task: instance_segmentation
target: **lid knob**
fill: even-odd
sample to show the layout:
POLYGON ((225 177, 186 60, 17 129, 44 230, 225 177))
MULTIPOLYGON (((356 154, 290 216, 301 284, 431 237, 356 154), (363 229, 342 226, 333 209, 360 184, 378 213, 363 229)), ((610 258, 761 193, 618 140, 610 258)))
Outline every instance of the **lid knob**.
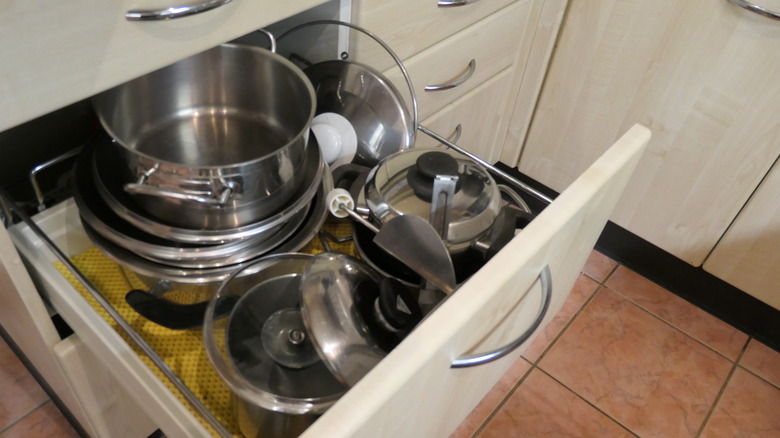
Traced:
MULTIPOLYGON (((417 159, 415 165, 411 167, 407 173, 407 181, 417 197, 427 202, 432 201, 434 179, 438 176, 447 176, 458 177, 458 163, 456 159, 447 153, 438 151, 431 151, 421 154, 417 159)), ((458 179, 455 189, 456 194, 459 191, 461 186, 460 179, 458 179)))

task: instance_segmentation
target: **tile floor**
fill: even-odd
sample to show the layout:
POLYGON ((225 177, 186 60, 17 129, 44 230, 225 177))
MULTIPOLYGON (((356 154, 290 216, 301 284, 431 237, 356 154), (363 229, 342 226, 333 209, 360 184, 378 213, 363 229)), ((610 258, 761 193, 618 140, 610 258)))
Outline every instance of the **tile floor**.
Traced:
MULTIPOLYGON (((552 322, 456 431, 451 438, 534 437, 780 437, 780 354, 595 251, 589 259, 568 300, 552 322)), ((3 341, 0 345, 0 438, 77 437, 75 432, 3 341)))
POLYGON ((450 438, 535 437, 780 437, 780 354, 599 253, 594 251, 561 311, 453 434, 450 438))

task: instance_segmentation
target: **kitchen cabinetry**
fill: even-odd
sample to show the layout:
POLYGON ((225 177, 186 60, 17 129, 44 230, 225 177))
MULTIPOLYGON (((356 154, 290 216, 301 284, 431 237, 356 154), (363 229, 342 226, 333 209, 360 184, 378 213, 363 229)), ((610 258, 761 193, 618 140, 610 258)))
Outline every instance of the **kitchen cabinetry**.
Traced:
POLYGON ((775 308, 780 310, 780 202, 780 164, 776 163, 704 263, 704 269, 709 272, 775 308))
POLYGON ((0 1, 0 131, 72 103, 186 57, 325 2, 324 0, 264 1, 236 0, 210 11, 174 20, 154 21, 127 21, 124 14, 130 9, 170 7, 178 2, 153 0, 76 0, 72 1, 43 0, 39 1, 0 1))
MULTIPOLYGON (((523 94, 523 108, 532 108, 539 90, 556 33, 559 20, 549 20, 551 16, 562 17, 566 0, 528 0, 477 2, 458 7, 441 7, 434 1, 403 1, 389 2, 369 0, 356 3, 352 13, 355 23, 370 30, 390 46, 403 61, 414 85, 423 124, 436 123, 436 131, 447 137, 460 123, 463 135, 459 145, 493 163, 500 158, 509 116, 516 105, 516 96, 523 94), (454 87, 431 91, 425 87, 460 82, 454 87), (477 107, 469 107, 468 102, 476 100, 480 101, 477 107)), ((362 59, 381 69, 401 89, 406 86, 398 69, 389 64, 377 45, 358 46, 362 59)), ((418 135, 418 143, 431 144, 423 135, 418 135)), ((513 144, 508 147, 518 149, 518 145, 513 144)))
POLYGON ((775 85, 780 64, 780 24, 744 10, 724 0, 709 0, 640 2, 624 0, 587 1, 572 0, 519 163, 520 171, 560 192, 621 132, 637 120, 657 133, 612 218, 615 223, 694 266, 700 266, 780 154, 780 131, 775 118, 780 110, 780 89, 775 85))

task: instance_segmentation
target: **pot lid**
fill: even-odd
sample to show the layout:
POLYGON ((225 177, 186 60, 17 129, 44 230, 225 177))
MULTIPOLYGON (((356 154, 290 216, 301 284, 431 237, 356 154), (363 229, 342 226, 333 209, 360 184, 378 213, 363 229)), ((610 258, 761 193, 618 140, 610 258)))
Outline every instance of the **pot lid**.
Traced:
POLYGON ((340 253, 326 252, 314 256, 302 275, 300 287, 301 299, 301 314, 305 325, 320 356, 336 378, 352 387, 379 362, 422 318, 422 314, 412 296, 404 286, 390 279, 383 278, 366 264, 350 256, 340 253))
POLYGON ((437 178, 445 178, 454 183, 452 199, 447 211, 447 220, 446 243, 451 247, 463 243, 468 243, 485 233, 493 224, 500 210, 500 192, 494 180, 482 166, 467 157, 450 150, 414 148, 391 155, 377 165, 368 176, 365 188, 366 204, 376 219, 384 223, 399 215, 410 214, 428 219, 436 229, 440 229, 433 217, 432 206, 432 196, 437 178))

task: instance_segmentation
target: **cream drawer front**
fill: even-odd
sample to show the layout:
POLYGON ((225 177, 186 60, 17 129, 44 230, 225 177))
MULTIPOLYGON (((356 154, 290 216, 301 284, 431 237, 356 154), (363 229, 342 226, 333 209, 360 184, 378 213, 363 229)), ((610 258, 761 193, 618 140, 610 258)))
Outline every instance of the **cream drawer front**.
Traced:
MULTIPOLYGON (((408 59, 405 64, 414 85, 420 112, 420 119, 423 120, 453 101, 469 92, 502 70, 512 65, 517 55, 516 49, 520 46, 524 30, 529 25, 532 0, 521 0, 511 6, 460 32, 456 35, 408 59), (474 62, 473 74, 461 84, 453 88, 436 91, 425 91, 425 87, 450 83, 463 78, 468 74, 471 60, 474 62)), ((398 68, 391 68, 384 73, 401 89, 404 82, 398 68)), ((502 105, 506 98, 501 98, 502 105)))
POLYGON ((138 438, 147 437, 157 429, 149 417, 142 411, 138 405, 123 389, 108 369, 97 360, 77 335, 73 334, 53 347, 54 354, 71 387, 88 419, 96 438, 104 437, 121 438, 138 438))
MULTIPOLYGON (((457 131, 461 132, 455 142, 460 146, 469 151, 490 162, 494 162, 498 160, 497 139, 502 127, 506 126, 505 114, 501 103, 507 94, 511 77, 509 70, 504 70, 471 92, 450 104, 440 111, 422 121, 423 126, 453 141, 457 131)), ((426 135, 419 133, 414 146, 419 147, 436 147, 441 146, 437 141, 426 135)))
POLYGON ((359 0, 353 4, 353 22, 371 31, 392 47, 402 59, 406 58, 454 34, 512 3, 515 0, 494 0, 480 1, 460 7, 439 7, 437 0, 359 0))
POLYGON ((486 352, 511 343, 533 322, 528 311, 538 303, 539 289, 534 285, 546 267, 550 269, 551 301, 540 327, 552 318, 561 306, 632 173, 650 136, 647 128, 635 126, 585 172, 484 267, 461 287, 402 343, 304 433, 304 437, 447 437, 514 361, 524 344, 508 355, 493 362, 468 368, 452 368, 451 363, 462 355, 486 352))
POLYGON ((307 9, 325 2, 321 0, 276 1, 272 0, 235 0, 219 8, 196 15, 165 21, 133 22, 125 20, 124 13, 131 9, 193 3, 186 1, 115 0, 37 0, 33 1, 0 1, 0 131, 97 93, 108 88, 307 9))

